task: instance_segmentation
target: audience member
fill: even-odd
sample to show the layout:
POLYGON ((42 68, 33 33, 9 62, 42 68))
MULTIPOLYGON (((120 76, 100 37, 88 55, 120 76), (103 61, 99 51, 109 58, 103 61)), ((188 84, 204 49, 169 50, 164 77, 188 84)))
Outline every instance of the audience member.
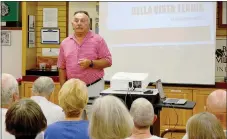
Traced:
POLYGON ((212 114, 208 112, 201 112, 203 113, 196 114, 191 117, 188 121, 187 123, 186 130, 188 137, 188 139, 226 139, 225 134, 224 134, 222 126, 219 120, 212 114))
POLYGON ((5 131, 5 116, 8 109, 11 104, 19 99, 19 94, 18 83, 16 79, 11 75, 9 74, 3 73, 1 77, 1 104, 2 122, 2 126, 1 130, 2 134, 1 133, 2 139, 14 139, 14 136, 5 131))
MULTIPOLYGON (((217 117, 218 121, 219 119, 221 123, 224 131, 227 136, 226 127, 226 115, 227 117, 226 112, 226 96, 227 94, 225 90, 218 89, 218 90, 213 91, 208 97, 206 101, 205 111, 209 112, 213 114, 217 117)), ((185 134, 185 137, 184 135, 183 139, 187 139, 187 134, 185 134)))
POLYGON ((128 110, 121 100, 114 96, 108 95, 109 96, 104 96, 96 99, 92 107, 92 111, 90 123, 89 127, 90 137, 93 139, 123 139, 127 137, 132 133, 132 129, 134 125, 133 120, 128 110))
POLYGON ((40 77, 34 81, 32 88, 32 95, 31 99, 38 103, 42 110, 47 120, 47 124, 49 125, 55 122, 59 121, 64 120, 65 116, 65 115, 61 107, 49 101, 50 97, 53 92, 55 88, 54 82, 53 82, 52 78, 43 76, 42 78, 42 76, 40 77))
POLYGON ((130 109, 130 113, 133 118, 134 122, 134 128, 131 136, 128 138, 126 139, 161 139, 161 138, 154 135, 151 135, 150 130, 150 125, 151 127, 157 118, 155 114, 154 115, 154 110, 153 106, 147 99, 143 98, 139 98, 135 100, 134 100, 132 104, 130 109))
POLYGON ((88 99, 88 92, 86 84, 78 79, 70 79, 64 83, 59 93, 59 105, 63 108, 65 115, 65 120, 63 121, 59 121, 48 126, 45 132, 44 137, 46 139, 89 139, 88 130, 88 121, 84 120, 82 120, 82 114, 86 105, 87 105, 88 99))
POLYGON ((21 100, 13 104, 8 110, 6 114, 5 125, 6 123, 6 129, 10 134, 14 135, 16 139, 35 139, 38 133, 39 133, 45 129, 47 125, 47 122, 45 117, 40 107, 37 103, 30 99, 21 99, 21 100))
POLYGON ((226 104, 227 106, 226 98, 227 92, 224 90, 219 89, 214 91, 208 96, 206 103, 206 107, 205 110, 213 114, 218 118, 216 119, 219 119, 226 134, 227 136, 226 127, 226 121, 227 123, 226 119, 227 117, 226 113, 227 109, 226 104))

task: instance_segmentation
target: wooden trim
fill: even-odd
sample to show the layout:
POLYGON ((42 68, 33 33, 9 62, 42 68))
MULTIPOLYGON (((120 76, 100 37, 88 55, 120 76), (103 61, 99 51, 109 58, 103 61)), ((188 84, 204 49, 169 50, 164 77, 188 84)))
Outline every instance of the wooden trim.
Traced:
POLYGON ((223 2, 219 2, 221 1, 217 2, 218 6, 218 27, 221 28, 227 28, 227 24, 222 24, 222 15, 223 17, 222 12, 223 6, 223 2))
POLYGON ((22 30, 22 27, 5 27, 1 26, 1 30, 22 30))
POLYGON ((23 20, 22 25, 22 76, 25 76, 26 72, 26 60, 27 52, 26 54, 27 44, 27 24, 28 20, 27 17, 28 19, 27 14, 27 9, 28 11, 27 6, 27 2, 23 1, 22 4, 22 22, 23 20))
POLYGON ((68 25, 69 13, 68 15, 69 11, 69 1, 67 1, 66 4, 66 38, 68 35, 68 25))

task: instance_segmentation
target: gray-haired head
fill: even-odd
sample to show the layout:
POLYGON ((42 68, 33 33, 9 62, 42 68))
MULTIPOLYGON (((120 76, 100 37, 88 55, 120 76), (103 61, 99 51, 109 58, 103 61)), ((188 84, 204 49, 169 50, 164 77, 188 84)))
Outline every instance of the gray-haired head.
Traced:
POLYGON ((154 111, 153 106, 147 99, 143 98, 139 98, 135 100, 134 100, 132 104, 130 109, 130 113, 133 118, 134 123, 137 128, 148 128, 153 124, 154 118, 154 111))
POLYGON ((39 77, 38 80, 37 78, 33 84, 32 89, 32 91, 33 95, 48 96, 50 96, 52 92, 53 92, 55 87, 53 79, 49 77, 43 76, 39 77))
POLYGON ((3 73, 1 77, 1 101, 2 99, 1 104, 2 106, 6 105, 6 106, 11 104, 11 103, 15 101, 16 98, 14 98, 19 96, 19 94, 18 83, 14 76, 13 76, 9 74, 3 73))

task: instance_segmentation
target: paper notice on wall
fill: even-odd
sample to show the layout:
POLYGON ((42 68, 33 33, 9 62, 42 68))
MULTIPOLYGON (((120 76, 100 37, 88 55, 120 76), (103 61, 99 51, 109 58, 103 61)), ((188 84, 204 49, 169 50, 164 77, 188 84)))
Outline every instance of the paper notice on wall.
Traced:
POLYGON ((29 48, 35 47, 35 32, 34 31, 30 31, 29 34, 28 39, 29 37, 29 48))
POLYGON ((58 8, 43 8, 43 27, 58 27, 58 8))
POLYGON ((60 51, 60 49, 58 48, 42 48, 42 56, 58 56, 60 51))
POLYGON ((223 81, 226 76, 227 70, 227 49, 226 40, 227 42, 226 38, 217 38, 216 43, 216 48, 215 55, 216 53, 215 62, 216 67, 215 69, 215 73, 216 81, 223 81))

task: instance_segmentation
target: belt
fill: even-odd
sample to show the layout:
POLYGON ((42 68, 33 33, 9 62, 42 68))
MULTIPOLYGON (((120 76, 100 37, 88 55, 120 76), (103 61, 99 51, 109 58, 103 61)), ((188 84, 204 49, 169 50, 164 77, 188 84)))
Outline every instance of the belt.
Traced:
POLYGON ((100 81, 101 80, 103 79, 101 78, 89 84, 87 84, 87 88, 88 87, 100 81))

